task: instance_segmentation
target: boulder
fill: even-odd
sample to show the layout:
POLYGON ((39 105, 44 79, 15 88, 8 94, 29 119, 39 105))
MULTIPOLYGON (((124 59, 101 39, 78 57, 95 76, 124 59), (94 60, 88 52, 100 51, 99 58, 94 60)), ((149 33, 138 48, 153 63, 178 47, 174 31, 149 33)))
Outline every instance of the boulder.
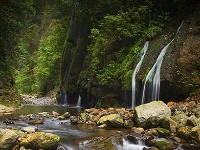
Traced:
POLYGON ((98 115, 93 115, 89 114, 90 121, 97 123, 100 118, 100 116, 98 115))
POLYGON ((39 124, 43 124, 44 122, 44 118, 38 118, 40 119, 36 119, 28 122, 28 124, 34 125, 39 124))
POLYGON ((178 113, 177 113, 173 116, 171 118, 178 123, 178 127, 181 127, 186 126, 188 118, 189 118, 184 112, 180 112, 178 113))
POLYGON ((156 128, 157 131, 160 137, 165 137, 170 135, 170 131, 166 129, 162 128, 156 128))
POLYGON ((187 125, 193 126, 193 127, 198 125, 199 123, 200 125, 200 119, 198 118, 194 115, 190 116, 187 120, 187 125))
POLYGON ((51 133, 40 132, 37 132, 29 134, 25 137, 20 139, 20 145, 25 147, 27 150, 27 148, 30 149, 37 149, 52 150, 57 148, 59 140, 60 140, 60 137, 56 135, 51 133))
POLYGON ((98 124, 100 125, 105 123, 106 124, 111 127, 123 127, 124 121, 122 116, 118 114, 108 114, 110 115, 106 115, 102 117, 101 117, 97 123, 98 124))
POLYGON ((71 116, 70 119, 71 124, 78 124, 78 117, 76 116, 71 116))
POLYGON ((21 128, 21 130, 28 133, 32 133, 36 132, 37 128, 38 127, 32 126, 27 126, 29 127, 25 127, 21 128))
POLYGON ((185 127, 180 127, 177 131, 177 133, 178 137, 182 138, 186 140, 189 140, 190 139, 191 129, 189 126, 183 126, 185 127))
POLYGON ((133 131, 133 133, 140 133, 140 134, 144 132, 144 129, 143 128, 139 128, 133 127, 132 126, 131 131, 133 131))
POLYGON ((134 122, 131 120, 124 120, 124 127, 127 128, 132 128, 134 126, 134 122))
POLYGON ((165 140, 156 140, 155 144, 155 148, 156 147, 160 150, 171 150, 175 149, 175 145, 172 145, 174 144, 165 140))
POLYGON ((0 149, 3 150, 8 150, 12 148, 13 145, 14 147, 14 144, 17 140, 18 139, 18 135, 13 131, 8 129, 0 129, 0 149))
POLYGON ((59 112, 53 111, 50 113, 54 116, 59 116, 61 114, 57 113, 59 112))
POLYGON ((62 120, 69 119, 71 115, 70 114, 69 112, 65 112, 64 114, 58 117, 61 121, 62 120))
POLYGON ((135 107, 135 120, 137 124, 138 127, 149 128, 158 126, 164 119, 165 118, 171 115, 171 111, 170 109, 164 102, 160 101, 152 101, 152 102, 135 107))
POLYGON ((86 113, 81 113, 80 116, 81 121, 86 122, 89 120, 89 115, 86 113))
POLYGON ((198 142, 200 143, 200 125, 193 127, 190 134, 190 137, 194 139, 198 142))
POLYGON ((176 122, 172 119, 170 117, 166 117, 162 123, 162 127, 166 128, 167 129, 173 133, 176 133, 176 130, 178 126, 177 122, 176 122))

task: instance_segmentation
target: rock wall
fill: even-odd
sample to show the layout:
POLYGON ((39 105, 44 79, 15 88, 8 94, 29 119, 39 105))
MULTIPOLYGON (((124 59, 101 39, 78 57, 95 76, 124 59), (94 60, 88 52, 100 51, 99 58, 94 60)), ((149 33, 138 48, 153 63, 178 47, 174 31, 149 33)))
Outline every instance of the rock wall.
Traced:
POLYGON ((76 20, 72 14, 72 16, 71 21, 69 26, 67 38, 66 39, 62 57, 61 68, 61 86, 60 93, 58 96, 58 101, 59 103, 63 103, 64 95, 67 94, 69 100, 70 98, 70 103, 76 103, 77 98, 78 100, 78 96, 80 93, 80 89, 78 81, 79 75, 81 71, 84 66, 84 62, 83 62, 87 53, 87 48, 89 41, 88 37, 90 29, 89 31, 90 22, 86 19, 80 18, 76 18, 76 20))
MULTIPOLYGON (((199 62, 198 64, 199 56, 199 19, 199 11, 198 2, 193 1, 189 4, 185 5, 189 1, 182 1, 176 12, 164 29, 162 34, 154 39, 150 39, 150 46, 140 70, 136 77, 137 79, 137 97, 139 101, 141 98, 144 80, 148 72, 155 62, 163 47, 167 45, 174 37, 175 39, 167 51, 161 68, 161 82, 160 99, 166 102, 173 100, 177 101, 185 99, 190 95, 193 96, 199 94, 199 62), (180 29, 180 32, 176 35, 177 30, 182 22, 184 22, 180 29)), ((81 100, 86 100, 85 104, 92 106, 96 106, 107 107, 117 105, 130 106, 129 104, 131 100, 131 91, 122 89, 122 85, 114 85, 112 90, 110 87, 99 87, 95 80, 92 84, 93 87, 88 87, 87 83, 84 85, 80 85, 79 82, 80 72, 83 70, 85 57, 87 53, 87 47, 89 43, 88 39, 90 26, 90 21, 82 18, 72 17, 70 26, 61 64, 61 87, 59 97, 60 102, 64 99, 64 95, 67 93, 71 103, 75 104, 80 93, 85 97, 81 100)))

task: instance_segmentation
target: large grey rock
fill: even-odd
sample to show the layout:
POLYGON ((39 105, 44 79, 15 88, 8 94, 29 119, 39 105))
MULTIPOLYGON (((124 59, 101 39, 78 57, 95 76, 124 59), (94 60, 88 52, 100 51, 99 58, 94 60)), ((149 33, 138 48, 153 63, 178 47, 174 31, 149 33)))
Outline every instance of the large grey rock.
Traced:
POLYGON ((171 115, 171 111, 170 109, 164 102, 160 101, 152 101, 152 102, 135 107, 135 117, 137 125, 137 126, 145 128, 149 128, 154 127, 160 124, 163 120, 165 118, 171 115))
POLYGON ((0 129, 0 149, 3 150, 8 150, 12 148, 13 144, 17 141, 18 137, 18 136, 14 131, 7 129, 0 129))

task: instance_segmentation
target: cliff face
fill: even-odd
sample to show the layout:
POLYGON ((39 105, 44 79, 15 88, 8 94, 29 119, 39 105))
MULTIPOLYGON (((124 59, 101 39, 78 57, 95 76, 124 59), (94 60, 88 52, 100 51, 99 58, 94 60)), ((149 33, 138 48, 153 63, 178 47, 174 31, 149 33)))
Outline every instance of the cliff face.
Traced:
MULTIPOLYGON (((136 77, 138 81, 137 86, 138 89, 137 96, 140 101, 141 97, 141 93, 146 75, 155 62, 163 47, 166 46, 174 37, 174 41, 170 46, 165 55, 161 69, 161 84, 160 99, 165 101, 174 100, 178 101, 190 96, 198 95, 200 86, 199 72, 200 68, 199 59, 200 55, 199 36, 200 29, 199 12, 199 6, 194 10, 188 7, 187 9, 181 8, 187 3, 179 5, 181 7, 177 8, 176 16, 171 17, 171 19, 167 24, 161 35, 150 39, 150 46, 140 70, 136 77), (180 30, 176 36, 177 29, 180 28, 180 30), (182 26, 179 25, 183 22, 182 26)), ((130 103, 131 99, 131 88, 124 88, 123 84, 131 85, 131 78, 129 78, 125 81, 120 81, 124 78, 119 77, 108 85, 100 85, 98 82, 98 78, 92 77, 90 81, 81 81, 81 77, 85 70, 87 71, 87 63, 85 57, 87 57, 88 51, 87 49, 90 43, 88 37, 90 34, 90 19, 77 18, 72 18, 70 26, 68 31, 68 35, 62 57, 61 70, 61 86, 59 98, 60 103, 64 99, 64 95, 67 94, 71 100, 71 103, 76 103, 79 93, 83 97, 84 103, 94 107, 94 105, 104 107, 114 106, 116 104, 125 105, 126 102, 130 103)), ((124 67, 127 73, 132 71, 130 68, 134 69, 134 65, 130 65, 126 68, 124 67)), ((190 6, 195 7, 197 3, 192 3, 196 1, 192 1, 190 6)), ((132 59, 134 64, 137 63, 135 55, 132 59)), ((104 61, 108 60, 106 53, 104 61)), ((119 45, 119 47, 123 47, 123 45, 119 45)), ((110 52, 116 53, 114 50, 110 52)))
POLYGON ((79 81, 79 77, 80 73, 83 68, 84 64, 84 60, 87 53, 87 47, 89 43, 89 38, 88 40, 89 32, 89 22, 86 18, 86 20, 74 18, 73 14, 71 20, 69 27, 67 37, 65 43, 63 52, 62 56, 61 69, 61 86, 60 93, 58 98, 58 102, 61 103, 64 97, 64 95, 68 93, 68 98, 72 99, 71 103, 75 103, 77 102, 72 100, 74 99, 75 101, 76 97, 78 100, 78 96, 80 93, 80 89, 78 81, 79 81))
POLYGON ((161 83, 160 99, 166 101, 173 100, 177 101, 180 100, 185 99, 189 96, 198 96, 200 87, 200 66, 199 62, 200 58, 200 34, 199 36, 200 30, 200 25, 199 21, 200 15, 199 7, 198 4, 194 10, 188 10, 182 13, 177 16, 170 22, 169 22, 168 26, 165 30, 162 35, 150 41, 150 46, 140 72, 138 74, 138 78, 140 82, 140 85, 138 85, 139 91, 138 95, 140 95, 143 87, 142 81, 144 82, 145 77, 155 62, 159 54, 164 46, 166 46, 174 37, 174 41, 171 44, 164 57, 161 70, 161 83), (180 27, 179 33, 177 33, 177 29, 180 27), (188 14, 184 13, 187 12, 188 14))
POLYGON ((180 55, 177 60, 177 66, 176 75, 177 73, 176 79, 178 86, 181 87, 181 91, 184 93, 190 94, 190 96, 195 96, 193 95, 200 96, 200 7, 197 7, 195 10, 194 14, 191 17, 191 22, 188 28, 188 30, 186 38, 180 51, 180 55))

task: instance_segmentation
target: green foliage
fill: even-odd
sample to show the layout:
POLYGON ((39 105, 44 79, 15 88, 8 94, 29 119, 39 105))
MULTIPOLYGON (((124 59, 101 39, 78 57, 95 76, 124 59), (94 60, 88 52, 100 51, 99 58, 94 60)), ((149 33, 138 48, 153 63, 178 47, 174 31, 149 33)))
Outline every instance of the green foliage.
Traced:
POLYGON ((69 4, 68 2, 62 2, 60 1, 43 3, 42 1, 38 2, 34 1, 33 10, 34 12, 28 20, 26 24, 23 24, 23 29, 17 45, 18 52, 15 54, 17 59, 14 61, 18 62, 14 64, 15 71, 14 75, 16 84, 19 92, 22 93, 30 93, 45 94, 59 85, 60 77, 60 66, 61 56, 66 35, 67 31, 66 32, 67 27, 65 24, 69 17, 65 17, 66 13, 71 12, 70 8, 67 11, 65 6, 69 4))
POLYGON ((128 7, 124 7, 121 3, 121 1, 115 2, 110 2, 106 4, 102 0, 97 4, 100 5, 98 9, 93 8, 96 14, 101 10, 103 6, 108 5, 112 8, 118 7, 118 11, 115 12, 107 9, 107 12, 112 12, 112 13, 102 16, 102 19, 98 22, 96 27, 91 29, 91 44, 88 49, 88 54, 86 58, 87 66, 86 70, 82 71, 81 75, 86 77, 80 79, 87 79, 83 82, 87 82, 91 83, 97 81, 99 85, 111 86, 115 82, 122 83, 125 89, 130 89, 131 75, 130 69, 132 71, 137 62, 137 54, 141 49, 143 45, 146 40, 154 38, 161 33, 165 25, 166 20, 168 19, 168 15, 165 11, 161 12, 156 16, 151 12, 154 6, 151 1, 139 2, 127 2, 128 7), (114 5, 116 6, 111 6, 110 4, 114 5), (118 5, 122 5, 120 8, 118 5), (155 16, 151 16, 152 13, 155 16))
POLYGON ((35 67, 34 66, 34 71, 35 85, 36 91, 40 92, 40 91, 44 92, 48 92, 50 90, 54 88, 54 86, 58 85, 60 80, 59 75, 60 69, 59 65, 60 65, 61 58, 61 54, 65 37, 66 31, 65 27, 57 20, 54 20, 53 23, 54 24, 48 36, 42 39, 41 38, 39 50, 38 51, 37 63, 35 67), (54 79, 54 80, 52 83, 52 79, 54 79))

